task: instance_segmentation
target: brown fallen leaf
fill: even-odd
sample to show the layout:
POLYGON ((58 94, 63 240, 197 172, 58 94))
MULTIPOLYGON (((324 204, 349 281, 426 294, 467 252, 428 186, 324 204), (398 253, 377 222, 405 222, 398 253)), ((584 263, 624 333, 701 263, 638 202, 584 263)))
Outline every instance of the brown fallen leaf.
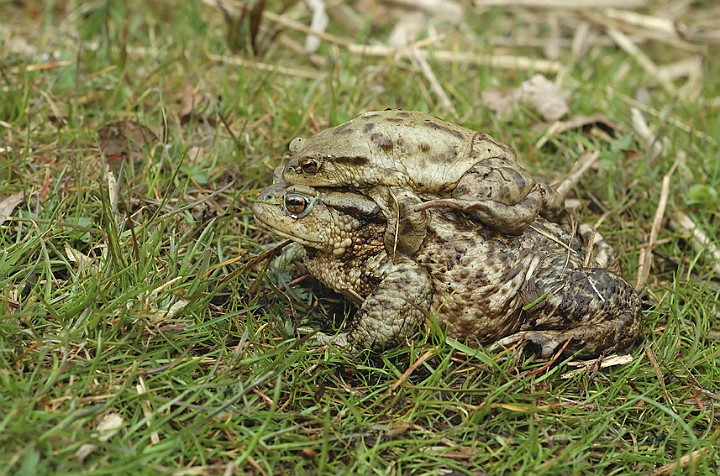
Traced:
POLYGON ((205 120, 212 125, 214 125, 214 119, 205 117, 199 110, 200 106, 205 105, 208 101, 207 97, 197 92, 197 88, 189 84, 187 84, 183 92, 180 115, 181 124, 185 125, 194 117, 198 120, 205 120))
POLYGON ((19 192, 19 193, 9 196, 0 201, 0 226, 11 217, 16 207, 24 201, 24 196, 23 192, 19 192))
POLYGON ((555 122, 570 112, 570 109, 565 95, 556 84, 550 81, 545 76, 537 74, 520 85, 520 101, 526 104, 537 111, 542 116, 545 121, 555 122))
POLYGON ((517 90, 503 89, 485 90, 481 92, 481 97, 486 107, 487 107, 495 112, 500 120, 505 120, 510 118, 515 108, 517 100, 517 90))
POLYGON ((485 105, 496 113, 501 120, 508 119, 512 114, 517 105, 523 104, 537 111, 545 121, 554 122, 570 112, 565 95, 555 84, 540 74, 536 75, 522 83, 518 89, 497 89, 482 91, 481 96, 485 105))
POLYGON ((131 120, 121 120, 107 124, 98 130, 98 141, 101 150, 108 161, 124 157, 136 160, 142 159, 142 150, 148 143, 159 143, 159 139, 149 128, 131 120))
POLYGON ((621 151, 624 155, 627 161, 630 162, 636 161, 644 158, 645 154, 641 151, 634 149, 621 149, 621 151))

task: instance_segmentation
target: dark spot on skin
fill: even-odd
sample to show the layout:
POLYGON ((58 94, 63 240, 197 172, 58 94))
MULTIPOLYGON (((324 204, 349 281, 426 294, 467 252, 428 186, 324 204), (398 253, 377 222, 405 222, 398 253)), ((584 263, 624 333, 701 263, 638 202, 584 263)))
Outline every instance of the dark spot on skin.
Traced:
POLYGON ((364 156, 342 156, 340 157, 333 157, 333 161, 339 164, 358 165, 364 165, 369 162, 369 158, 364 156))
POLYGON ((428 152, 430 149, 430 145, 426 143, 420 143, 418 146, 419 150, 422 152, 428 152))
POLYGON ((407 112, 403 111, 399 111, 397 114, 398 116, 403 117, 408 117, 411 115, 407 112))
POLYGON ((374 123, 368 123, 364 126, 363 131, 365 133, 367 133, 371 131, 374 127, 374 123))
POLYGON ((443 153, 438 153, 430 158, 435 162, 441 163, 449 161, 453 159, 458 155, 457 151, 453 148, 448 150, 443 153))
POLYGON ((452 132, 455 137, 460 140, 464 139, 463 138, 463 136, 461 132, 456 130, 453 130, 452 132))
POLYGON ((353 133, 354 131, 351 124, 349 123, 345 123, 335 128, 334 133, 336 135, 345 135, 353 133))
POLYGON ((401 118, 394 118, 388 117, 390 118, 386 118, 385 121, 391 123, 397 123, 397 124, 405 122, 405 120, 401 118))
POLYGON ((393 149, 393 141, 389 138, 379 133, 373 133, 370 137, 372 141, 386 152, 391 152, 393 149))

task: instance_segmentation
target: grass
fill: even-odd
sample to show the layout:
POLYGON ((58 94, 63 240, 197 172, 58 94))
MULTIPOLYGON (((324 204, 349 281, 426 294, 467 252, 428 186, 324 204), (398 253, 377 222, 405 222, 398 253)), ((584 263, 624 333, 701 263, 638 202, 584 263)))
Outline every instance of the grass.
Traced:
MULTIPOLYGON (((429 61, 456 112, 440 108, 419 67, 408 61, 353 56, 324 41, 318 67, 270 35, 262 64, 298 69, 306 74, 259 70, 239 35, 231 38, 244 65, 223 64, 210 55, 229 55, 227 27, 221 12, 198 2, 1 2, 0 38, 0 199, 22 192, 24 199, 0 229, 0 474, 283 474, 509 474, 717 474, 719 470, 719 288, 708 253, 694 250, 686 236, 662 224, 645 293, 644 332, 632 349, 633 363, 563 379, 566 360, 532 376, 523 373, 543 366, 532 353, 510 358, 447 341, 433 329, 421 330, 406 347, 353 360, 294 336, 296 326, 342 318, 351 311, 314 281, 288 284, 305 273, 295 260, 251 260, 277 239, 256 227, 249 206, 282 161, 290 139, 346 120, 363 110, 393 107, 425 110, 492 134, 514 146, 526 167, 552 181, 567 172, 583 148, 602 151, 600 169, 589 172, 573 192, 586 206, 582 212, 621 252, 624 276, 634 283, 640 247, 651 229, 662 182, 679 153, 687 156, 672 176, 667 216, 682 209, 717 246, 720 165, 718 148, 720 75, 716 46, 703 43, 700 101, 677 100, 613 43, 596 43, 577 62, 561 49, 574 114, 604 114, 619 126, 613 139, 571 130, 534 147, 545 130, 534 111, 521 107, 505 122, 481 103, 480 92, 496 86, 516 87, 533 72, 429 61), (97 131, 110 122, 138 121, 166 140, 138 144, 124 165, 101 155, 97 131), (668 116, 648 114, 648 121, 669 144, 657 160, 645 161, 646 147, 630 126, 630 98, 640 86, 650 91, 650 106, 668 116), (415 371, 395 389, 404 372, 417 363, 415 371)), ((489 51, 540 57, 539 47, 492 47, 492 40, 521 24, 528 35, 545 36, 540 17, 496 9, 466 19, 466 26, 489 51)), ((356 42, 386 38, 391 26, 360 14, 365 26, 355 31, 332 22, 329 32, 356 42)), ((651 41, 640 46, 659 65, 687 58, 691 53, 651 41)), ((469 48, 468 31, 450 25, 440 49, 469 48)), ((718 20, 710 2, 698 2, 687 14, 686 23, 718 20)), ((302 42, 301 34, 287 30, 284 36, 302 42)), ((280 11, 279 2, 269 2, 268 11, 280 11)))

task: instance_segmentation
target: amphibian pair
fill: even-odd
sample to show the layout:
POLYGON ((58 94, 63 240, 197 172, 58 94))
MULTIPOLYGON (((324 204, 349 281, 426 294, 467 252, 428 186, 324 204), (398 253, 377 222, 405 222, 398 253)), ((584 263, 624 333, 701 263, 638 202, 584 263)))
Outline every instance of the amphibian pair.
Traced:
POLYGON ((359 308, 348 329, 333 337, 322 335, 320 341, 332 342, 353 352, 366 348, 378 350, 399 344, 427 316, 434 316, 449 336, 465 341, 483 343, 500 339, 504 345, 526 339, 538 344, 544 357, 571 339, 569 350, 588 356, 626 347, 641 331, 640 300, 634 290, 610 269, 615 266, 612 249, 602 239, 593 246, 587 242, 595 232, 585 224, 575 233, 562 196, 518 166, 513 149, 485 135, 421 112, 390 110, 360 114, 349 122, 320 132, 308 140, 295 139, 290 146, 292 156, 286 166, 276 171, 275 184, 263 191, 253 210, 257 220, 270 229, 305 246, 308 272, 335 290, 350 298, 359 308))

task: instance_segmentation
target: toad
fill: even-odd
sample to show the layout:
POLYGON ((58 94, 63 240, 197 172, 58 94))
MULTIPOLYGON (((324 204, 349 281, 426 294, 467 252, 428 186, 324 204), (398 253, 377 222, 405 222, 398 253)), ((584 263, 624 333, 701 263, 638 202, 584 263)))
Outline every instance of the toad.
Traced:
POLYGON ((278 234, 300 243, 305 249, 304 262, 310 274, 354 303, 358 309, 346 329, 333 336, 320 334, 315 337, 323 343, 332 343, 354 353, 367 349, 377 351, 401 344, 426 318, 435 319, 449 337, 477 345, 499 340, 505 345, 525 340, 538 344, 542 356, 547 358, 568 341, 566 352, 577 352, 581 356, 593 356, 623 349, 635 339, 641 330, 641 300, 633 288, 610 269, 616 266, 612 249, 587 225, 582 225, 576 234, 540 216, 519 235, 506 235, 457 213, 428 210, 427 234, 413 256, 400 255, 394 259, 384 244, 387 222, 382 210, 367 196, 337 188, 324 189, 278 182, 263 191, 252 208, 258 223, 278 234))
POLYGON ((537 181, 517 163, 515 152, 508 146, 483 133, 460 126, 419 111, 386 110, 362 113, 342 125, 321 131, 308 140, 296 139, 290 143, 291 159, 282 172, 282 180, 292 185, 351 187, 369 196, 380 206, 388 220, 385 246, 410 256, 417 251, 425 236, 429 219, 425 211, 434 208, 460 209, 471 217, 505 234, 519 235, 540 215, 554 222, 560 222, 566 215, 563 197, 546 184, 537 181))

